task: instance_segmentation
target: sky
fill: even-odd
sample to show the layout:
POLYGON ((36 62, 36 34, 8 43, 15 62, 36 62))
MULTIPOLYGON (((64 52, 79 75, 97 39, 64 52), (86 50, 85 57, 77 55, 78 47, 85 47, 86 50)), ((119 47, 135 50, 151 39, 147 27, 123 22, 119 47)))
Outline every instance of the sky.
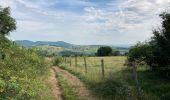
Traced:
POLYGON ((0 0, 0 5, 4 7, 10 6, 11 12, 12 17, 16 19, 17 25, 17 30, 11 33, 12 34, 8 37, 13 40, 21 40, 44 41, 63 41, 75 44, 105 44, 109 45, 126 44, 134 44, 140 41, 142 42, 149 39, 152 35, 152 30, 160 26, 161 20, 159 17, 159 14, 167 9, 170 4, 170 0, 0 0))

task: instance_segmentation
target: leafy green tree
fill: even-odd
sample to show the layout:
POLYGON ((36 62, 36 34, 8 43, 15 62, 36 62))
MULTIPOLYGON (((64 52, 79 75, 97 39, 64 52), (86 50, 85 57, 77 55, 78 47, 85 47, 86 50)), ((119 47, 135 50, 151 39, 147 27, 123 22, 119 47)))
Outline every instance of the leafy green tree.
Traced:
POLYGON ((2 8, 0 5, 0 58, 3 59, 4 59, 6 55, 5 54, 5 53, 10 45, 10 44, 9 40, 4 36, 8 35, 10 35, 8 34, 16 29, 16 23, 14 19, 10 16, 10 9, 9 7, 5 8, 2 8))
POLYGON ((152 37, 150 42, 146 43, 143 44, 139 43, 130 49, 128 56, 128 61, 132 61, 139 60, 145 61, 148 65, 150 65, 152 69, 157 71, 163 73, 162 75, 164 75, 169 78, 170 76, 170 12, 165 12, 159 15, 162 19, 162 25, 159 29, 155 29, 153 32, 153 37, 152 37))
POLYGON ((16 30, 16 24, 15 19, 12 18, 10 14, 10 8, 9 7, 5 8, 2 8, 0 5, 0 34, 3 35, 7 35, 11 32, 15 30, 16 30))
POLYGON ((100 56, 108 56, 112 55, 112 48, 108 46, 104 46, 106 47, 100 47, 97 51, 97 55, 100 56))
POLYGON ((170 76, 169 73, 170 75, 170 69, 169 71, 170 65, 170 12, 165 12, 161 14, 160 15, 161 19, 162 17, 162 27, 156 30, 156 28, 153 32, 154 37, 153 35, 151 42, 150 43, 151 47, 152 45, 153 51, 153 59, 150 65, 151 65, 153 69, 157 69, 160 70, 160 69, 166 71, 167 76, 170 76))

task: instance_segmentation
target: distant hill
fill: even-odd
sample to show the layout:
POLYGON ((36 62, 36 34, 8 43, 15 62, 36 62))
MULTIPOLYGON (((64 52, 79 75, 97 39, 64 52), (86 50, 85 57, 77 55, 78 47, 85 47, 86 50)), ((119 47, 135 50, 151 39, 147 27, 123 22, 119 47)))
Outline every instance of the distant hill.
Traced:
POLYGON ((31 47, 45 45, 55 46, 67 48, 71 48, 75 46, 75 45, 61 41, 54 42, 48 41, 37 41, 35 42, 27 40, 16 40, 15 42, 20 45, 26 47, 31 47))
MULTIPOLYGON (((98 48, 102 46, 107 46, 105 45, 78 45, 72 44, 62 41, 58 41, 54 42, 50 41, 37 41, 35 42, 27 40, 16 40, 15 42, 20 45, 26 47, 42 46, 45 45, 54 46, 66 48, 84 48, 82 49, 87 48, 98 48)), ((129 47, 133 45, 118 45, 120 46, 107 45, 110 46, 113 48, 124 49, 126 49, 131 48, 129 47)))
MULTIPOLYGON (((27 48, 35 48, 40 51, 43 51, 40 53, 43 53, 48 52, 49 56, 50 54, 65 55, 69 55, 67 54, 73 55, 77 54, 80 55, 84 54, 89 55, 95 55, 96 51, 97 53, 98 48, 100 48, 102 46, 107 46, 105 45, 76 45, 64 42, 65 41, 50 42, 52 41, 37 41, 35 42, 27 40, 16 40, 18 41, 14 41, 18 44, 27 48)), ((109 46, 113 48, 112 49, 116 51, 116 50, 120 51, 121 54, 123 54, 129 51, 129 47, 127 46, 124 47, 120 46, 111 46, 111 45, 109 46)))

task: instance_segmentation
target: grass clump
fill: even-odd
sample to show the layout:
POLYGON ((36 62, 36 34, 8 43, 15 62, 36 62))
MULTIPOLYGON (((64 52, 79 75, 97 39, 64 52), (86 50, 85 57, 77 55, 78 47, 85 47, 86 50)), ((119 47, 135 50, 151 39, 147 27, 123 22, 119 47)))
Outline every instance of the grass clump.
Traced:
POLYGON ((60 66, 58 65, 62 63, 62 58, 60 57, 54 57, 52 60, 53 65, 56 66, 60 66))
POLYGON ((79 100, 75 92, 73 87, 69 85, 69 83, 65 80, 63 78, 60 74, 57 74, 56 77, 58 79, 59 83, 60 87, 61 85, 62 92, 62 96, 64 99, 65 100, 79 100))

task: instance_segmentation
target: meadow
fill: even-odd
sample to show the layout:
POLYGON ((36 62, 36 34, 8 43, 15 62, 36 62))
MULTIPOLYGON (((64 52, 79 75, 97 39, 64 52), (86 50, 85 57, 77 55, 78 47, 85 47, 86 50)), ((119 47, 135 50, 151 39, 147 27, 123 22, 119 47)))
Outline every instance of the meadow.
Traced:
POLYGON ((92 90, 93 95, 97 95, 102 100, 133 100, 137 99, 144 100, 168 100, 170 95, 168 91, 170 87, 169 82, 168 82, 161 78, 158 78, 158 74, 150 71, 148 67, 146 65, 140 66, 138 66, 137 71, 139 84, 141 89, 140 94, 136 87, 135 79, 134 77, 132 68, 124 65, 127 58, 123 56, 116 56, 114 57, 86 57, 87 68, 87 72, 86 73, 84 58, 82 57, 77 57, 77 65, 75 64, 76 58, 74 57, 67 57, 66 60, 64 59, 62 64, 60 65, 62 69, 64 69, 68 71, 76 76, 83 81, 90 90, 92 90), (104 77, 102 76, 101 59, 105 60, 104 61, 104 77))

